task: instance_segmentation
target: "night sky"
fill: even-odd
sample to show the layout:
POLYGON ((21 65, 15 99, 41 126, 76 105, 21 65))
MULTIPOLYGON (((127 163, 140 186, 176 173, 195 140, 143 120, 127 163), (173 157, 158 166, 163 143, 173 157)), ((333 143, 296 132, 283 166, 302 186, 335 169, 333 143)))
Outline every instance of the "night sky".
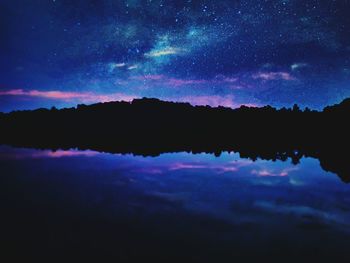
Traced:
POLYGON ((0 111, 56 106, 61 107, 72 106, 78 103, 90 103, 115 100, 129 100, 140 97, 153 97, 173 101, 186 101, 196 105, 203 105, 237 107, 243 104, 259 106, 269 104, 277 107, 290 106, 295 103, 317 109, 340 101, 350 95, 350 0, 270 0, 230 1, 226 0, 204 1, 127 0, 123 1, 99 0, 0 0, 0 111))

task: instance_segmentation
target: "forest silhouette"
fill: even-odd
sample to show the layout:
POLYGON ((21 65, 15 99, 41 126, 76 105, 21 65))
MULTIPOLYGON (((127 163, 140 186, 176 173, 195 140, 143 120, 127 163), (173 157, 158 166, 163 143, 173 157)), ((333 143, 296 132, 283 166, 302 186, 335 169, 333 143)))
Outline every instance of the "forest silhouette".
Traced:
POLYGON ((193 106, 188 103, 167 102, 156 99, 143 98, 134 100, 130 102, 111 102, 88 105, 81 104, 76 107, 60 109, 39 109, 31 111, 16 111, 9 113, 0 113, 0 143, 14 146, 56 150, 73 148, 94 150, 102 152, 119 153, 129 153, 146 156, 156 156, 162 153, 183 151, 195 153, 205 152, 217 155, 224 151, 230 151, 239 152, 242 158, 276 160, 285 161, 290 158, 295 165, 304 157, 318 158, 323 169, 337 174, 345 182, 350 182, 350 159, 347 153, 349 142, 348 138, 350 127, 347 120, 350 113, 350 99, 345 100, 339 104, 327 107, 320 111, 311 110, 307 108, 303 111, 296 105, 291 109, 284 108, 278 109, 268 106, 258 108, 242 106, 236 109, 221 107, 212 108, 208 106, 193 106))

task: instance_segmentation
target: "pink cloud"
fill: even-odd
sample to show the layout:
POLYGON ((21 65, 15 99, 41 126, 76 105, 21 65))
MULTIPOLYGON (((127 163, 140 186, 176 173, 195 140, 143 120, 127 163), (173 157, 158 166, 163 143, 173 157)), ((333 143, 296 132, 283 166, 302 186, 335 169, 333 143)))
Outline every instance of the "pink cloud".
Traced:
POLYGON ((254 75, 253 76, 254 79, 271 80, 288 80, 286 81, 296 80, 290 73, 286 72, 260 72, 254 75))
MULTIPOLYGON (((136 98, 140 98, 140 96, 128 95, 120 93, 100 94, 92 92, 82 92, 60 91, 47 91, 31 90, 14 89, 6 91, 0 91, 0 96, 14 96, 23 97, 42 98, 55 100, 59 100, 67 102, 78 103, 95 103, 100 102, 121 101, 125 101, 129 102, 136 98)), ((188 95, 184 96, 175 98, 163 97, 160 99, 167 101, 187 102, 195 106, 200 105, 215 107, 221 106, 233 108, 237 108, 243 105, 250 107, 257 107, 257 104, 249 103, 240 103, 234 102, 234 97, 231 95, 222 96, 216 95, 188 95)))
POLYGON ((78 100, 85 103, 99 102, 118 101, 131 101, 138 97, 134 96, 127 95, 120 93, 103 94, 99 94, 92 92, 81 92, 59 91, 48 91, 30 90, 26 91, 21 89, 14 89, 12 90, 4 91, 0 91, 0 96, 18 96, 35 97, 67 101, 78 100))

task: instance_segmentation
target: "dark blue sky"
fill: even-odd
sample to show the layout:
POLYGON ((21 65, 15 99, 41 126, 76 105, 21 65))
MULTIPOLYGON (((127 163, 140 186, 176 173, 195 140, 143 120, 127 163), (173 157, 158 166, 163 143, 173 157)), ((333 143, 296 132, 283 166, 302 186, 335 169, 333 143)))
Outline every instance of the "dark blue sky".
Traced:
POLYGON ((222 105, 236 107, 242 104, 257 105, 289 106, 295 103, 315 108, 338 102, 350 95, 350 0, 310 1, 301 0, 247 1, 195 1, 127 0, 123 1, 101 0, 0 0, 0 111, 56 105, 60 107, 83 103, 114 100, 129 100, 136 97, 157 97, 161 99, 177 101, 188 101, 194 104, 222 105))

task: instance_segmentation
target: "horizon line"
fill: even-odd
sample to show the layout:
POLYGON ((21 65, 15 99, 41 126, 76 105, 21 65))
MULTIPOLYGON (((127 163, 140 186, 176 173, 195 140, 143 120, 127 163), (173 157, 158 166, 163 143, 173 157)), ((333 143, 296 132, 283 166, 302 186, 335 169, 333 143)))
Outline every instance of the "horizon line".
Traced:
POLYGON ((294 106, 297 106, 301 111, 305 111, 307 109, 313 112, 320 112, 324 111, 328 107, 336 106, 340 104, 346 100, 350 100, 350 98, 345 98, 339 103, 332 104, 324 107, 320 110, 314 109, 307 106, 305 107, 301 107, 296 103, 294 103, 293 107, 285 107, 287 106, 279 107, 274 107, 269 104, 261 105, 256 105, 247 103, 243 103, 236 107, 232 107, 221 105, 214 106, 206 104, 193 104, 188 101, 183 101, 163 99, 158 98, 154 97, 149 97, 143 96, 145 97, 136 97, 129 100, 122 99, 120 100, 112 100, 89 103, 77 103, 73 106, 69 107, 61 107, 53 105, 50 107, 39 107, 31 109, 24 109, 5 111, 0 111, 0 113, 5 114, 9 114, 15 112, 20 112, 42 110, 49 110, 49 111, 54 109, 58 110, 69 109, 77 109, 81 106, 91 106, 100 104, 117 103, 126 103, 133 104, 134 101, 149 100, 149 101, 154 100, 161 102, 177 104, 186 104, 192 107, 207 107, 213 109, 217 109, 222 108, 231 110, 235 110, 243 108, 256 109, 271 108, 277 110, 292 110, 294 106))

